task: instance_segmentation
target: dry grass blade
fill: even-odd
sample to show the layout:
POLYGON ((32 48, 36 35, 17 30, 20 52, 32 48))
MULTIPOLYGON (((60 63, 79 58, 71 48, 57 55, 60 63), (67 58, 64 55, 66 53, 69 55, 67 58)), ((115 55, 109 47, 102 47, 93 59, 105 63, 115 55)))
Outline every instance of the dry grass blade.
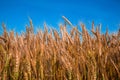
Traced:
POLYGON ((73 27, 72 23, 64 16, 62 16, 62 17, 65 21, 66 22, 72 27, 73 27))

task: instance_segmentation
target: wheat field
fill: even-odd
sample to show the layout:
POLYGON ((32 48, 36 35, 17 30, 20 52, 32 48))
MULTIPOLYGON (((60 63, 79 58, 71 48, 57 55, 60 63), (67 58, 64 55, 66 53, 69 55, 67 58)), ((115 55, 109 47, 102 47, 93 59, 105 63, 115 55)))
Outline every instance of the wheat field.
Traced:
POLYGON ((34 31, 34 27, 31 20, 30 21, 30 26, 26 28, 26 32, 19 35, 13 31, 8 32, 4 23, 2 26, 3 28, 3 32, 0 36, 0 80, 120 80, 120 30, 114 34, 109 34, 107 30, 105 34, 101 34, 99 26, 95 30, 94 21, 92 24, 91 30, 87 30, 84 24, 80 24, 82 31, 79 30, 69 22, 65 21, 69 24, 65 24, 58 26, 60 27, 59 32, 56 30, 52 29, 48 29, 46 25, 44 25, 44 30, 39 30, 35 35, 34 31), (71 29, 68 33, 67 29, 67 25, 68 25, 70 24, 71 28, 71 29))

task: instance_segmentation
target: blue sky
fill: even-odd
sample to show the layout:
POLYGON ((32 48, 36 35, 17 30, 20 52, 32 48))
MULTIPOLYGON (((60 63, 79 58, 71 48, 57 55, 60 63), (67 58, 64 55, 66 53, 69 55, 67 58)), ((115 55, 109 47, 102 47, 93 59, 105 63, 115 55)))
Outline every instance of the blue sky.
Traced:
POLYGON ((58 24, 63 21, 62 17, 63 15, 67 17, 73 24, 78 25, 79 25, 79 22, 84 22, 89 30, 91 27, 91 22, 94 21, 96 25, 98 24, 102 24, 102 31, 105 32, 106 27, 108 27, 110 32, 114 32, 118 30, 120 27, 120 0, 0 0, 0 26, 3 21, 6 25, 8 30, 12 30, 13 29, 17 32, 24 31, 25 29, 25 25, 28 24, 29 24, 29 17, 31 18, 35 27, 35 29, 38 27, 42 28, 43 27, 43 23, 45 22, 50 26, 55 28, 58 29, 58 24))

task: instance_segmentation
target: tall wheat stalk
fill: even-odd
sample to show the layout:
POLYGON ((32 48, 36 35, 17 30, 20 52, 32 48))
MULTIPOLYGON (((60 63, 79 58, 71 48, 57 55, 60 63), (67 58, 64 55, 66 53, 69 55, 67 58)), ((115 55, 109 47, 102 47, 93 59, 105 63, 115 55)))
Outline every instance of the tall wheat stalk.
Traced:
POLYGON ((88 29, 87 31, 85 24, 81 23, 80 26, 82 30, 81 32, 77 27, 73 26, 71 22, 64 16, 62 18, 64 19, 65 23, 66 24, 60 25, 60 32, 54 29, 48 29, 46 24, 44 24, 44 31, 40 30, 36 33, 34 33, 34 26, 31 19, 30 20, 30 26, 26 26, 26 32, 20 35, 16 34, 12 31, 8 32, 6 28, 5 24, 2 24, 3 30, 3 34, 0 35, 0 80, 119 80, 120 78, 120 30, 114 34, 109 34, 107 29, 105 34, 101 34, 100 29, 100 28, 95 26, 93 21, 92 26, 92 31, 91 29, 92 35, 88 29), (69 32, 67 29, 68 25, 71 26, 71 30, 69 32))

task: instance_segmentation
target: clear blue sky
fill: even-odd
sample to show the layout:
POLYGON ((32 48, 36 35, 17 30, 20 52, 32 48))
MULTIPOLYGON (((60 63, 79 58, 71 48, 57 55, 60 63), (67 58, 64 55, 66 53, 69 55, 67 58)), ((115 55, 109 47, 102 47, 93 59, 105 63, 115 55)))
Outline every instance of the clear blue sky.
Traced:
POLYGON ((79 23, 79 21, 81 21, 86 24, 87 28, 90 29, 91 27, 91 23, 94 19, 94 21, 96 25, 100 23, 102 23, 102 31, 104 32, 106 28, 107 25, 108 27, 110 32, 114 32, 118 30, 119 27, 120 29, 120 0, 0 0, 0 26, 3 21, 6 24, 8 29, 13 29, 17 31, 17 32, 26 30, 25 29, 25 25, 29 23, 29 21, 28 17, 32 17, 31 18, 35 27, 42 26, 44 22, 45 22, 52 27, 57 28, 55 29, 59 28, 58 25, 62 20, 61 16, 65 16, 74 24, 78 25, 79 23))

